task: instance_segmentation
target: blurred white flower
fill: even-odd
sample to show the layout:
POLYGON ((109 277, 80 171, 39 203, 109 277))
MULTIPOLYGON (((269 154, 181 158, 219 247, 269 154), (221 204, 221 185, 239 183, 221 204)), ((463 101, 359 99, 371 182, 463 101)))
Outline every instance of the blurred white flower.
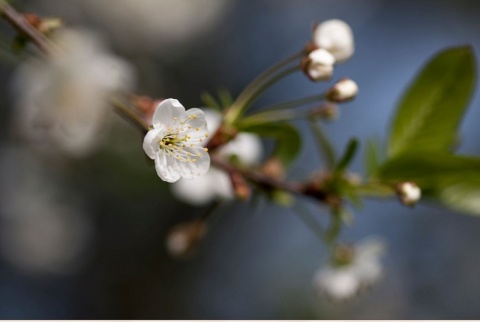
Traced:
MULTIPOLYGON (((162 52, 171 57, 172 46, 179 45, 184 46, 202 40, 202 36, 219 23, 220 19, 228 10, 232 1, 228 0, 194 0, 110 0, 82 0, 81 4, 90 17, 104 28, 109 30, 112 35, 125 49, 132 48, 138 49, 143 52, 150 51, 162 52)), ((55 6, 58 1, 53 1, 55 6)))
POLYGON ((333 69, 335 62, 335 57, 328 51, 322 48, 313 51, 309 54, 307 59, 305 63, 304 70, 308 77, 313 81, 327 80, 330 79, 333 73, 333 69))
POLYGON ((63 29, 55 33, 53 40, 61 48, 61 52, 47 59, 34 58, 30 59, 20 66, 17 72, 14 85, 17 115, 16 124, 21 132, 32 142, 48 148, 56 148, 75 156, 83 156, 98 144, 108 109, 108 98, 116 90, 126 90, 132 87, 133 75, 131 68, 123 61, 109 54, 99 38, 91 32, 63 29))
POLYGON ((66 274, 71 273, 80 268, 82 263, 85 259, 86 251, 91 239, 91 224, 77 200, 73 200, 61 187, 55 184, 56 180, 47 174, 47 169, 34 161, 32 155, 19 149, 2 150, 0 185, 0 250, 2 257, 13 265, 29 274, 66 274))
POLYGON ((315 29, 313 33, 313 43, 319 48, 327 49, 335 58, 337 62, 341 62, 350 58, 354 52, 354 40, 353 33, 349 25, 342 20, 332 19, 319 24, 315 29))
MULTIPOLYGON (((228 175, 224 172, 211 167, 206 174, 194 180, 184 180, 182 179, 171 185, 172 193, 179 199, 196 206, 200 206, 216 199, 233 199, 234 193, 231 181, 228 175)), ((253 165, 259 162, 262 156, 263 147, 260 140, 257 136, 247 133, 239 133, 233 140, 218 149, 215 153, 225 158, 235 155, 239 161, 247 165, 253 165)), ((215 133, 221 123, 221 114, 210 110, 204 111, 209 133, 215 133)))
MULTIPOLYGON (((359 243, 349 250, 351 253, 347 255, 347 260, 341 259, 346 262, 338 263, 331 263, 319 269, 315 275, 313 283, 317 293, 325 295, 333 300, 346 300, 356 295, 359 291, 372 285, 382 277, 383 273, 383 268, 380 259, 385 250, 385 245, 382 240, 375 238, 370 238, 359 243)), ((340 254, 341 257, 346 254, 340 254)))
POLYGON ((162 180, 169 182, 174 182, 181 178, 192 179, 202 176, 207 171, 210 166, 210 157, 206 150, 202 144, 209 136, 206 122, 204 112, 197 108, 193 108, 186 111, 184 107, 175 99, 166 99, 157 106, 152 118, 153 128, 145 135, 143 146, 145 152, 151 159, 155 160, 155 166, 157 173, 162 180))

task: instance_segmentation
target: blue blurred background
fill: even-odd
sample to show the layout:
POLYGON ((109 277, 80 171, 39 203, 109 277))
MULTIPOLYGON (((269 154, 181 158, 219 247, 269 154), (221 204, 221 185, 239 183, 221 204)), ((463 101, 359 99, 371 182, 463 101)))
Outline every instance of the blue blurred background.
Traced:
MULTIPOLYGON (((64 161, 61 177, 56 172, 56 163, 37 172, 66 186, 61 194, 62 202, 76 206, 67 219, 49 216, 19 220, 1 213, 0 302, 0 319, 395 319, 474 319, 480 316, 480 253, 480 219, 449 211, 432 204, 423 204, 412 210, 401 206, 395 201, 367 201, 363 210, 355 213, 355 223, 343 232, 343 240, 355 241, 372 234, 382 236, 389 245, 385 260, 386 276, 379 284, 361 296, 346 303, 334 303, 314 297, 312 276, 326 258, 325 248, 291 211, 265 204, 253 211, 249 204, 237 202, 225 209, 195 256, 187 261, 172 260, 165 250, 165 236, 171 225, 203 215, 205 208, 193 208, 172 199, 167 183, 161 182, 145 159, 139 134, 114 115, 107 143, 100 151, 86 159, 64 161), (24 246, 29 239, 39 246, 33 249, 24 246), (48 242, 49 234, 61 234, 54 242, 48 242)), ((354 30, 357 51, 352 59, 336 68, 334 78, 348 77, 358 81, 360 92, 356 100, 341 107, 341 118, 327 127, 328 134, 339 152, 351 137, 385 139, 395 104, 404 88, 426 60, 439 50, 449 46, 471 44, 478 54, 480 47, 480 2, 473 0, 424 0, 420 1, 364 0, 327 0, 169 1, 19 0, 14 3, 19 10, 64 18, 67 25, 87 27, 103 34, 117 54, 130 60, 138 70, 138 92, 155 97, 176 97, 186 106, 201 106, 200 93, 226 87, 236 94, 263 69, 303 47, 309 39, 312 22, 335 18, 346 20, 354 30)), ((22 156, 10 126, 13 108, 10 82, 16 66, 6 61, 1 67, 0 151, 2 160, 1 195, 14 195, 28 204, 34 199, 38 187, 26 193, 15 190, 20 179, 10 173, 36 167, 36 160, 22 156)), ((279 83, 259 101, 259 106, 318 93, 328 85, 309 83, 303 75, 295 75, 279 83)), ((477 123, 480 116, 480 97, 476 94, 462 126, 461 154, 480 154, 477 123)), ((291 177, 300 178, 322 165, 311 140, 306 137, 301 155, 293 167, 291 177)), ((351 169, 362 172, 362 157, 358 155, 351 169)), ((0 30, 7 38, 13 34, 4 22, 0 30)), ((295 125, 307 135, 307 125, 299 120, 295 125)), ((320 219, 326 211, 312 204, 320 219)))

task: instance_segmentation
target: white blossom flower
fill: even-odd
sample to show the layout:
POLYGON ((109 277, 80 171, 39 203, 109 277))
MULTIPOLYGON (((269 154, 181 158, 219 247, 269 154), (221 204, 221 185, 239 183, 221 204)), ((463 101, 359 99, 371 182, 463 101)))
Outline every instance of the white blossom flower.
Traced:
POLYGON ((382 240, 375 238, 370 238, 361 242, 352 248, 351 257, 344 263, 331 263, 319 269, 314 277, 314 286, 319 294, 323 294, 334 300, 345 300, 352 297, 362 290, 372 285, 380 279, 383 274, 383 268, 380 259, 385 250, 385 246, 382 240))
POLYGON ((328 51, 324 49, 320 48, 313 51, 309 54, 304 66, 304 70, 307 75, 311 80, 315 81, 324 80, 328 80, 332 76, 335 62, 335 57, 328 51))
POLYGON ((342 20, 332 19, 333 20, 328 20, 318 25, 313 32, 313 43, 319 48, 327 49, 335 58, 337 62, 341 62, 350 58, 354 52, 354 40, 353 33, 349 25, 342 20))
MULTIPOLYGON (((229 176, 224 172, 211 167, 206 174, 193 180, 180 180, 171 185, 172 193, 179 199, 196 206, 200 206, 216 199, 222 199, 226 200, 234 198, 234 191, 229 176)), ((239 161, 247 165, 252 165, 258 163, 262 155, 263 148, 260 140, 257 136, 247 133, 238 133, 235 139, 234 139, 214 152, 225 158, 235 155, 239 161)), ((214 134, 220 125, 221 121, 221 114, 210 110, 204 110, 209 132, 214 134)))
POLYGON ((75 272, 85 262, 92 236, 92 226, 84 205, 79 198, 66 192, 60 181, 56 172, 51 172, 51 165, 47 166, 42 165, 33 155, 24 149, 14 148, 9 148, 1 150, 0 169, 0 256, 14 266, 29 274, 67 274, 75 272))
POLYGON ((61 52, 46 59, 33 58, 22 64, 17 72, 14 85, 17 106, 16 125, 24 136, 39 147, 56 148, 75 156, 82 156, 89 152, 98 144, 100 135, 105 124, 105 117, 109 107, 108 98, 115 90, 128 90, 132 85, 132 70, 125 62, 107 53, 100 39, 92 33, 66 29, 56 32, 52 40, 61 48, 61 52))
POLYGON ((421 197, 421 190, 415 183, 411 182, 404 182, 397 185, 397 193, 400 199, 400 200, 404 205, 411 206, 415 205, 420 199, 421 197))
POLYGON ((330 101, 339 103, 351 100, 358 94, 358 86, 355 81, 345 78, 340 80, 331 87, 326 93, 326 98, 330 101))
POLYGON ((205 147, 201 144, 209 137, 206 121, 203 111, 197 108, 193 108, 186 111, 184 107, 175 99, 166 99, 157 106, 152 118, 153 128, 145 135, 143 146, 145 152, 151 159, 155 160, 155 166, 157 173, 162 180, 169 182, 174 182, 181 178, 192 179, 202 176, 209 169, 210 163, 210 157, 205 147))
MULTIPOLYGON (((99 24, 111 34, 118 43, 126 49, 136 48, 142 51, 154 51, 165 56, 165 58, 172 59, 171 52, 177 47, 181 49, 192 43, 202 41, 209 31, 215 28, 232 6, 232 0, 197 0, 193 1, 185 0, 102 0, 80 0, 82 9, 85 9, 89 17, 99 24)), ((59 7, 58 1, 53 1, 52 6, 59 7)))

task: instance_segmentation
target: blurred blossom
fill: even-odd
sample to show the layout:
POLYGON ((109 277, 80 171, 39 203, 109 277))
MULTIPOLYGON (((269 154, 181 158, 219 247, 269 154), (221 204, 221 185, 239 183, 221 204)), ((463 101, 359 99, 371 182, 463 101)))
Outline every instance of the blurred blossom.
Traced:
POLYGON ((87 247, 91 238, 91 224, 79 206, 76 200, 72 202, 72 198, 65 193, 62 187, 55 185, 55 180, 46 174, 46 169, 34 161, 27 151, 12 150, 2 151, 0 191, 0 251, 2 256, 13 265, 30 274, 68 274, 79 268, 85 257, 87 247))
POLYGON ((41 147, 55 148, 75 156, 82 156, 89 152, 99 143, 109 106, 108 101, 109 97, 114 91, 130 89, 133 85, 133 71, 127 63, 108 53, 100 38, 90 32, 64 29, 56 32, 53 39, 63 51, 49 59, 31 58, 21 65, 17 71, 14 86, 16 103, 17 123, 19 130, 30 141, 41 147))
POLYGON ((177 225, 171 229, 167 236, 166 243, 167 249, 172 256, 180 258, 190 255, 195 249, 202 240, 207 232, 207 226, 205 222, 200 220, 195 220, 191 222, 183 223, 177 225))
POLYGON ((362 290, 376 283, 383 276, 383 268, 380 259, 385 250, 385 245, 383 241, 377 238, 370 238, 359 243, 352 248, 338 247, 335 253, 333 262, 319 269, 314 277, 314 286, 316 290, 320 295, 324 294, 333 300, 345 300, 352 297, 362 290))
POLYGON ((397 184, 396 188, 397 194, 401 202, 405 205, 409 206, 413 206, 420 200, 421 196, 421 189, 413 182, 404 182, 397 184))
MULTIPOLYGON (((182 179, 171 185, 172 192, 177 198, 193 205, 200 206, 218 198, 223 199, 232 199, 234 195, 232 184, 228 175, 224 172, 211 167, 207 173, 201 177, 191 180, 186 180, 182 179)), ((260 140, 257 136, 247 133, 239 133, 233 140, 216 150, 215 153, 226 158, 235 155, 239 161, 247 165, 253 165, 259 162, 262 156, 263 147, 260 140)), ((204 111, 208 129, 211 134, 215 133, 221 123, 222 115, 209 109, 204 111)))
POLYGON ((197 0, 193 1, 187 0, 101 0, 88 0, 81 2, 89 15, 112 33, 113 37, 127 48, 133 48, 150 51, 163 50, 171 56, 172 45, 183 45, 187 42, 197 41, 204 34, 215 26, 219 21, 221 16, 226 12, 232 0, 197 0))
POLYGON ((152 124, 153 128, 145 135, 143 146, 144 151, 151 159, 155 161, 155 166, 158 176, 163 180, 169 182, 175 182, 181 178, 194 179, 202 176, 206 173, 210 166, 210 157, 203 143, 209 136, 205 117, 203 111, 197 108, 192 108, 186 111, 182 104, 177 99, 165 99, 156 108, 152 118, 152 124))
POLYGON ((353 33, 349 25, 341 20, 334 19, 325 21, 317 26, 313 33, 313 43, 319 48, 327 49, 335 58, 337 62, 341 62, 350 58, 354 52, 354 40, 353 33))

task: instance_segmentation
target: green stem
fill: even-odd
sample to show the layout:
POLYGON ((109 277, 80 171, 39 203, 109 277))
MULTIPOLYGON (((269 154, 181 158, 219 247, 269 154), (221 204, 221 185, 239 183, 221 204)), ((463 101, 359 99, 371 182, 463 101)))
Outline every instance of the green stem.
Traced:
POLYGON ((330 142, 326 136, 320 124, 314 120, 310 119, 309 123, 311 130, 313 133, 317 143, 317 147, 319 148, 319 152, 322 154, 325 159, 327 168, 332 170, 335 166, 337 157, 334 149, 330 142))
POLYGON ((241 94, 233 104, 225 116, 225 122, 228 124, 234 124, 243 113, 263 92, 281 79, 294 72, 300 69, 299 64, 292 67, 284 70, 280 72, 262 84, 258 86, 257 85, 250 87, 241 94))
POLYGON ((250 92, 252 92, 266 79, 275 73, 282 68, 303 55, 303 51, 300 51, 282 60, 276 64, 272 66, 263 72, 252 81, 239 95, 234 104, 240 102, 248 97, 250 92))
POLYGON ((341 211, 343 210, 339 209, 333 209, 333 211, 331 217, 331 221, 330 225, 325 234, 326 243, 328 244, 330 248, 334 248, 332 247, 335 246, 337 239, 341 232, 342 226, 341 211))
POLYGON ((376 182, 368 182, 358 187, 357 186, 356 192, 363 197, 380 198, 387 198, 391 197, 395 195, 395 192, 392 186, 391 186, 376 182))
POLYGON ((321 95, 316 95, 303 98, 285 102, 277 104, 271 105, 261 110, 265 111, 271 111, 296 107, 304 105, 310 103, 321 101, 325 99, 325 94, 319 94, 321 95))
POLYGON ((310 210, 302 203, 297 200, 294 205, 294 209, 296 213, 299 217, 310 230, 323 242, 327 242, 327 240, 325 234, 325 230, 322 226, 314 217, 310 212, 310 210))
POLYGON ((270 122, 277 122, 288 121, 292 120, 306 117, 306 113, 298 111, 293 109, 277 111, 267 111, 245 117, 241 122, 240 128, 270 122))

